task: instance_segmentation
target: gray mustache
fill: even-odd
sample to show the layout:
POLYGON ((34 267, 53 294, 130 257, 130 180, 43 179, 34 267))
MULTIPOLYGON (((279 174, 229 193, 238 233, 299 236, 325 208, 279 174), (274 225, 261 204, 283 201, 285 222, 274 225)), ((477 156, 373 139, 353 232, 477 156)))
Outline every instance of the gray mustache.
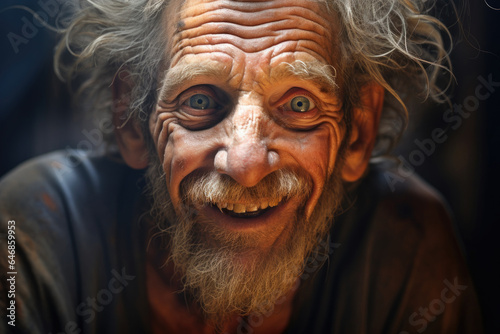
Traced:
POLYGON ((196 173, 188 176, 181 184, 181 193, 184 203, 191 203, 201 205, 212 202, 227 202, 247 204, 256 203, 263 200, 267 200, 271 201, 296 197, 307 197, 312 190, 312 182, 308 176, 289 169, 280 169, 268 175, 256 185, 248 188, 243 186, 227 175, 213 171, 205 173, 196 173))

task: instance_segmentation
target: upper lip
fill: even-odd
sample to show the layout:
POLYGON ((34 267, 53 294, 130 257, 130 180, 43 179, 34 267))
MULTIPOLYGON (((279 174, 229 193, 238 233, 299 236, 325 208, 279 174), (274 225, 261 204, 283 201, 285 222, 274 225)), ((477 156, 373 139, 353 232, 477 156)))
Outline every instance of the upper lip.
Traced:
POLYGON ((247 203, 222 202, 216 201, 211 202, 211 204, 218 207, 222 212, 222 208, 223 209, 237 213, 256 212, 256 211, 265 209, 269 207, 275 207, 279 205, 283 198, 283 197, 273 199, 269 200, 265 199, 258 201, 247 203))

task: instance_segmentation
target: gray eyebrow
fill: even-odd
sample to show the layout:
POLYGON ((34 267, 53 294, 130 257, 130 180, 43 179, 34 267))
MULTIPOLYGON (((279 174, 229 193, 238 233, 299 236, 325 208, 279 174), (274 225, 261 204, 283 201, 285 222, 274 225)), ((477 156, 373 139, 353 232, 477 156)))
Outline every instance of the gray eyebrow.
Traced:
POLYGON ((306 61, 297 60, 291 63, 283 63, 271 70, 270 77, 272 83, 287 78, 294 77, 300 80, 309 81, 314 83, 319 87, 322 92, 338 94, 339 92, 339 87, 336 81, 336 70, 333 66, 322 63, 318 61, 306 61))
POLYGON ((227 66, 224 65, 215 61, 208 61, 204 61, 173 67, 167 71, 159 95, 161 100, 167 101, 172 94, 176 92, 179 92, 186 83, 196 81, 196 79, 200 77, 207 78, 207 77, 214 78, 226 78, 228 74, 227 66))
MULTIPOLYGON (((303 61, 297 60, 291 63, 281 63, 270 71, 269 76, 269 82, 272 84, 284 79, 291 78, 312 82, 319 87, 322 92, 329 93, 338 94, 339 88, 336 82, 336 71, 334 67, 317 61, 303 61)), ((169 103, 172 96, 176 96, 177 94, 188 81, 191 85, 198 78, 202 78, 227 79, 229 75, 227 66, 216 61, 211 60, 208 60, 175 67, 168 70, 159 93, 160 100, 169 103)))

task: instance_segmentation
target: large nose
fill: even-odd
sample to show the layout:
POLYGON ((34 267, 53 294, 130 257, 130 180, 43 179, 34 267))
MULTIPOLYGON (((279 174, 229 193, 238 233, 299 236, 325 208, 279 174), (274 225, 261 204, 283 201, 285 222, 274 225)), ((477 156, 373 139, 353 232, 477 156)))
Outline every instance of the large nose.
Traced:
POLYGON ((228 175, 242 185, 246 187, 250 187, 254 186, 269 174, 278 169, 279 161, 279 156, 277 152, 269 149, 270 139, 268 136, 272 121, 266 115, 263 108, 257 105, 244 106, 240 105, 235 108, 230 121, 231 123, 227 132, 228 136, 225 147, 219 150, 216 154, 214 164, 218 172, 228 175))

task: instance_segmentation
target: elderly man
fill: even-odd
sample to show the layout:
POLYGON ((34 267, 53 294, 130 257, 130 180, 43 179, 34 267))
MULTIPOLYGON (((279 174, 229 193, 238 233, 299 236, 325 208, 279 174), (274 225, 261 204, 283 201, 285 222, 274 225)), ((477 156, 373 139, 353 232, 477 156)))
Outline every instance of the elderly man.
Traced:
POLYGON ((438 194, 415 176, 401 175, 388 163, 371 159, 398 138, 405 119, 404 95, 408 93, 440 96, 435 81, 445 55, 438 31, 440 22, 425 14, 419 1, 302 1, 292 0, 252 1, 152 0, 122 1, 85 1, 58 50, 58 70, 69 77, 87 72, 82 88, 100 116, 110 115, 115 126, 116 152, 110 147, 106 155, 56 153, 33 160, 10 174, 1 183, 2 260, 6 293, 2 293, 3 328, 14 333, 417 333, 481 333, 481 323, 476 297, 446 211, 438 194), (60 60, 66 46, 74 56, 69 64, 60 60))

